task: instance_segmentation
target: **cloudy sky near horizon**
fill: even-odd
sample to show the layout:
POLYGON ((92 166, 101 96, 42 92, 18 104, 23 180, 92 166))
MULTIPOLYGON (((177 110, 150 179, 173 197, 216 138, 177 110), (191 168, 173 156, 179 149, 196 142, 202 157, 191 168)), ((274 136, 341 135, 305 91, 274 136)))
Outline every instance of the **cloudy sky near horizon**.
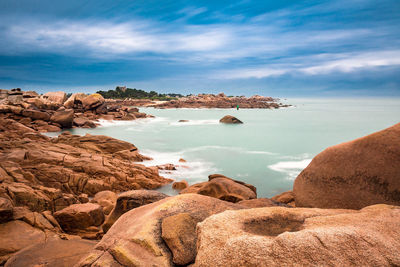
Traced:
POLYGON ((216 93, 223 91, 229 94, 261 94, 281 97, 292 96, 400 96, 400 1, 394 0, 275 1, 231 0, 208 1, 160 0, 116 0, 112 1, 98 0, 41 1, 27 0, 0 0, 0 88, 19 87, 43 92, 50 90, 83 91, 89 92, 101 89, 112 89, 117 85, 163 92, 196 93, 205 92, 216 93))

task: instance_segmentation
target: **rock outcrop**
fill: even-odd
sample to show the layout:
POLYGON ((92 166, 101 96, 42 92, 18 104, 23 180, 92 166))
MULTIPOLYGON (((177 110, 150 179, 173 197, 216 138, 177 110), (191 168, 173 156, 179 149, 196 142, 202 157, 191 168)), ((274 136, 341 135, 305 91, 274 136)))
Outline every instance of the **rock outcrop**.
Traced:
POLYGON ((60 125, 64 128, 71 128, 74 118, 74 110, 72 109, 59 109, 51 116, 50 121, 56 123, 60 125))
POLYGON ((243 108, 245 109, 250 108, 273 109, 290 106, 278 102, 278 100, 271 97, 258 96, 246 97, 243 96, 229 97, 222 93, 217 95, 211 94, 205 94, 193 95, 179 98, 175 100, 165 101, 161 103, 143 99, 137 100, 138 99, 133 99, 122 101, 125 105, 129 105, 127 104, 138 106, 148 106, 158 108, 230 108, 236 108, 239 104, 239 108, 243 108))
MULTIPOLYGON (((190 215, 194 221, 202 221, 209 216, 223 211, 229 209, 237 209, 242 207, 238 205, 213 198, 196 194, 185 194, 163 199, 157 202, 134 209, 122 215, 90 253, 82 260, 78 266, 173 266, 173 257, 171 251, 163 241, 161 225, 163 220, 168 217, 181 213, 186 213, 190 215)), ((187 249, 193 248, 193 245, 187 245, 187 249)), ((186 256, 186 252, 180 251, 179 253, 186 256)), ((185 262, 190 261, 185 256, 185 262)), ((177 253, 176 258, 180 258, 177 253)), ((185 239, 185 243, 189 239, 185 239)), ((176 251, 174 246, 173 251, 176 251)))
POLYGON ((209 176, 209 181, 201 183, 195 184, 181 191, 180 194, 193 193, 209 196, 219 199, 235 203, 244 200, 257 198, 256 189, 254 186, 245 183, 240 181, 234 180, 223 175, 219 174, 214 174, 209 176))
POLYGON ((147 190, 132 190, 120 194, 117 199, 115 207, 107 218, 106 221, 103 225, 103 231, 107 232, 112 225, 116 222, 121 215, 135 208, 152 203, 156 202, 165 198, 169 196, 157 191, 147 190))
POLYGON ((67 97, 65 92, 59 91, 57 92, 48 92, 43 95, 43 98, 55 103, 61 105, 66 101, 67 97))
POLYGON ((400 123, 386 129, 355 140, 328 148, 316 156, 308 166, 299 174, 294 183, 293 190, 297 207, 341 208, 359 209, 372 204, 383 203, 395 205, 400 205, 400 123))
POLYGON ((96 243, 95 241, 85 240, 80 239, 64 240, 57 239, 59 240, 51 240, 31 246, 13 255, 6 263, 5 267, 21 266, 28 267, 35 267, 39 266, 43 267, 62 266, 64 267, 73 266, 93 248, 96 243))
POLYGON ((54 213, 54 216, 64 231, 70 234, 74 234, 81 235, 87 238, 97 239, 97 234, 100 230, 99 227, 104 221, 104 215, 102 207, 100 205, 92 203, 86 203, 84 204, 75 204, 54 213))
POLYGON ((398 266, 400 262, 400 231, 400 208, 395 206, 377 205, 365 208, 359 211, 350 210, 282 208, 278 207, 250 209, 235 211, 227 211, 210 217, 197 225, 197 254, 194 266, 398 266))
POLYGON ((240 124, 244 123, 235 117, 230 115, 227 115, 222 118, 221 118, 219 122, 221 123, 230 124, 240 124))

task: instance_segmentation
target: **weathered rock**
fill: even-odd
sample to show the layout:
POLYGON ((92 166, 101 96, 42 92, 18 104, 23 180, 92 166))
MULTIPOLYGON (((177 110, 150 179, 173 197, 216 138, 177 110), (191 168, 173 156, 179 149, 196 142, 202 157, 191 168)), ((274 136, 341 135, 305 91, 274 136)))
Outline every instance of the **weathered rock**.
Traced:
POLYGON ((287 191, 285 192, 284 192, 271 198, 271 200, 286 204, 293 207, 295 206, 295 201, 293 191, 287 191))
POLYGON ((232 124, 242 124, 243 122, 238 119, 237 118, 230 115, 227 115, 222 118, 221 118, 219 122, 221 123, 232 124))
POLYGON ((56 123, 60 124, 63 128, 71 128, 74 118, 74 110, 72 109, 62 109, 64 110, 59 110, 57 111, 51 116, 50 121, 56 123))
POLYGON ((51 209, 51 202, 49 198, 45 194, 39 190, 36 190, 23 183, 12 183, 7 186, 7 189, 10 195, 13 200, 15 205, 19 205, 28 206, 32 211, 36 211, 40 212, 42 211, 51 209))
POLYGON ((184 189, 188 187, 189 185, 187 181, 185 180, 181 180, 183 181, 178 181, 173 183, 172 186, 173 189, 178 190, 179 190, 179 191, 184 189))
POLYGON ((111 191, 103 191, 96 193, 94 197, 91 202, 99 204, 101 206, 102 206, 104 214, 107 215, 111 212, 115 205, 117 200, 117 194, 111 191))
POLYGON ((246 184, 242 182, 234 180, 219 174, 209 175, 209 181, 201 183, 195 184, 181 191, 180 194, 195 193, 213 197, 223 200, 236 203, 242 200, 258 198, 255 191, 255 187, 251 185, 246 184))
POLYGON ((192 218, 197 221, 201 221, 213 214, 221 212, 228 209, 237 209, 242 207, 238 205, 205 196, 194 194, 185 194, 167 198, 154 203, 150 204, 131 210, 120 217, 90 254, 82 260, 78 266, 98 266, 107 262, 108 266, 118 265, 129 266, 173 266, 172 256, 170 251, 163 241, 161 235, 161 223, 164 218, 180 213, 189 213, 192 218))
POLYGON ((23 116, 31 118, 33 120, 38 120, 49 121, 50 117, 50 115, 46 112, 39 111, 35 110, 26 109, 22 111, 22 114, 23 116))
POLYGON ((42 230, 37 229, 22 221, 11 221, 6 223, 0 224, 0 266, 14 253, 22 249, 34 244, 44 242, 45 238, 45 234, 42 230))
POLYGON ((400 208, 395 206, 377 205, 357 211, 351 210, 282 208, 278 207, 251 209, 236 211, 227 211, 210 217, 197 225, 197 254, 194 266, 396 266, 400 264, 400 234, 398 230, 400 226, 400 208))
POLYGON ((71 240, 52 240, 37 244, 20 251, 12 256, 6 263, 5 267, 19 266, 30 267, 35 267, 39 266, 44 267, 51 267, 55 266, 64 267, 68 267, 73 266, 95 246, 96 242, 94 241, 78 239, 73 239, 71 240))
POLYGON ((84 204, 75 204, 54 213, 54 216, 64 231, 68 233, 78 233, 82 230, 86 230, 90 227, 95 226, 95 227, 100 226, 104 220, 104 216, 101 205, 90 203, 86 203, 84 204))
POLYGON ((39 97, 39 94, 37 92, 33 91, 24 91, 22 94, 24 99, 25 98, 35 98, 39 97))
POLYGON ((312 161, 307 168, 303 170, 295 180, 293 190, 297 207, 343 208, 348 208, 359 209, 366 206, 378 203, 383 203, 396 205, 400 205, 400 123, 386 129, 364 137, 328 148, 316 156, 312 161))
POLYGON ((66 93, 61 91, 57 91, 59 92, 48 92, 43 95, 43 98, 47 99, 52 102, 62 105, 65 101, 67 98, 66 93))
POLYGON ((157 191, 147 190, 132 190, 120 194, 118 197, 114 208, 106 220, 102 227, 105 234, 110 228, 117 220, 121 215, 135 208, 152 203, 156 202, 165 198, 169 196, 157 191))
POLYGON ((178 214, 167 217, 162 220, 162 237, 171 251, 173 256, 173 263, 180 265, 186 265, 194 261, 196 254, 196 224, 199 222, 188 213, 178 213, 178 214))
POLYGON ((73 124, 78 127, 91 128, 95 128, 96 126, 97 125, 93 122, 85 118, 74 118, 73 120, 73 124))
POLYGON ((92 94, 86 97, 82 100, 82 104, 85 109, 88 110, 94 109, 101 105, 105 102, 104 98, 99 94, 95 93, 97 94, 92 94))
POLYGON ((256 199, 244 200, 238 202, 237 204, 250 208, 270 207, 278 206, 282 205, 270 199, 266 198, 260 198, 256 199))
POLYGON ((87 95, 83 93, 73 93, 64 103, 64 107, 68 109, 73 108, 77 105, 82 105, 82 102, 85 97, 87 97, 87 95))
POLYGON ((3 223, 12 220, 13 216, 13 207, 12 203, 9 199, 1 197, 0 198, 0 223, 3 223))

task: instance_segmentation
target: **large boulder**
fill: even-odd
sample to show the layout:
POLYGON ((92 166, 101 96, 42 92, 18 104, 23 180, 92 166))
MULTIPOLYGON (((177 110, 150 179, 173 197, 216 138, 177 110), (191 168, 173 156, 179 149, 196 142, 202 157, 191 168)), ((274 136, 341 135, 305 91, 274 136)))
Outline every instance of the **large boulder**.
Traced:
POLYGON ((222 118, 221 118, 219 122, 221 123, 232 124, 240 124, 244 123, 235 117, 230 115, 227 115, 222 118))
POLYGON ((104 103, 105 101, 103 97, 99 94, 95 93, 88 96, 83 99, 82 100, 82 104, 85 109, 88 110, 94 109, 98 107, 104 103))
POLYGON ((71 128, 73 123, 74 117, 74 110, 72 109, 62 109, 58 110, 51 116, 50 121, 51 121, 60 125, 64 128, 71 128))
MULTIPOLYGON (((185 194, 167 198, 132 210, 122 215, 104 236, 94 250, 83 259, 78 266, 152 266, 173 266, 171 251, 162 239, 161 226, 163 219, 179 213, 188 213, 196 221, 202 221, 209 216, 223 211, 229 209, 237 209, 242 208, 238 205, 213 198, 196 194, 185 194)), ((192 247, 188 245, 188 250, 192 247)))
POLYGON ((62 105, 65 101, 67 98, 67 96, 65 92, 59 91, 57 92, 48 92, 43 95, 43 98, 47 99, 52 102, 62 105))
POLYGON ((355 140, 328 148, 316 156, 308 166, 300 174, 295 180, 293 190, 297 207, 341 208, 358 209, 366 206, 378 203, 383 203, 395 205, 400 205, 400 123, 389 128, 355 140))
POLYGON ((22 114, 23 116, 31 118, 33 120, 39 120, 48 121, 50 120, 50 116, 47 112, 30 109, 26 109, 22 111, 22 114))
POLYGON ((276 207, 251 209, 235 211, 227 211, 210 217, 197 225, 197 254, 194 266, 396 266, 400 265, 400 231, 400 208, 395 206, 377 205, 365 208, 360 211, 351 210, 286 208, 276 207))
POLYGON ((68 109, 73 108, 77 105, 82 105, 82 102, 85 97, 87 97, 87 95, 83 93, 73 93, 64 103, 64 107, 68 109))
POLYGON ((46 238, 46 234, 42 231, 22 221, 17 220, 15 221, 11 221, 6 223, 0 224, 0 266, 14 253, 33 244, 40 243, 44 242, 46 238))
POLYGON ((19 266, 30 267, 35 267, 39 266, 48 267, 56 266, 61 267, 68 267, 73 266, 96 245, 96 241, 84 240, 80 239, 64 240, 58 239, 60 240, 52 240, 42 243, 36 244, 20 251, 12 256, 6 263, 5 267, 19 266))
POLYGON ((92 203, 87 203, 83 204, 74 204, 68 207, 54 213, 54 216, 64 231, 68 233, 79 234, 83 233, 86 231, 90 232, 94 229, 99 226, 104 222, 104 216, 102 208, 100 205, 92 203))
POLYGON ((148 190, 132 190, 120 194, 117 199, 114 209, 113 209, 103 225, 103 231, 107 232, 109 229, 117 220, 121 215, 135 208, 152 203, 156 202, 169 196, 158 191, 148 190))
POLYGON ((209 176, 209 181, 201 183, 195 184, 181 191, 180 194, 193 193, 209 196, 234 203, 244 200, 257 198, 256 189, 254 186, 235 180, 219 174, 214 174, 209 176))

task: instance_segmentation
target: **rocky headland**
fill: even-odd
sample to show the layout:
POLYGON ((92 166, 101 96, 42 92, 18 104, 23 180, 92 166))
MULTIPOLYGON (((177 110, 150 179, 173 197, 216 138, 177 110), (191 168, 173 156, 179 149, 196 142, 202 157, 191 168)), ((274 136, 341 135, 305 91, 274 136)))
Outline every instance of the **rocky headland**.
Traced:
POLYGON ((35 92, 0 91, 0 168, 0 266, 234 266, 400 266, 400 124, 359 139, 331 147, 317 155, 295 180, 293 191, 284 192, 270 199, 257 197, 257 189, 252 185, 218 174, 209 175, 208 181, 190 185, 185 181, 176 181, 173 186, 181 193, 172 197, 153 190, 172 181, 159 175, 159 169, 174 170, 174 165, 146 167, 140 163, 147 159, 133 144, 105 136, 84 135, 80 136, 65 132, 53 138, 44 135, 39 132, 89 126, 74 122, 79 119, 95 123, 97 119, 134 119, 144 115, 121 105, 108 103, 98 95, 73 95, 68 99, 60 92, 39 96, 35 92))
POLYGON ((126 105, 151 107, 164 109, 173 108, 221 108, 225 109, 238 108, 236 107, 247 109, 274 109, 292 106, 290 105, 279 103, 279 99, 256 95, 250 97, 240 96, 227 96, 223 93, 215 95, 213 94, 203 94, 180 97, 176 99, 167 101, 155 101, 148 99, 126 99, 122 100, 112 99, 107 99, 106 102, 111 103, 126 105))
POLYGON ((98 125, 98 119, 109 120, 134 120, 138 118, 145 118, 150 116, 140 112, 137 108, 106 102, 102 96, 98 94, 87 95, 82 93, 75 93, 67 98, 66 92, 50 92, 40 95, 33 91, 22 91, 18 88, 9 90, 0 89, 0 116, 3 118, 8 118, 19 122, 28 127, 41 132, 56 132, 73 127, 94 128, 98 125))

